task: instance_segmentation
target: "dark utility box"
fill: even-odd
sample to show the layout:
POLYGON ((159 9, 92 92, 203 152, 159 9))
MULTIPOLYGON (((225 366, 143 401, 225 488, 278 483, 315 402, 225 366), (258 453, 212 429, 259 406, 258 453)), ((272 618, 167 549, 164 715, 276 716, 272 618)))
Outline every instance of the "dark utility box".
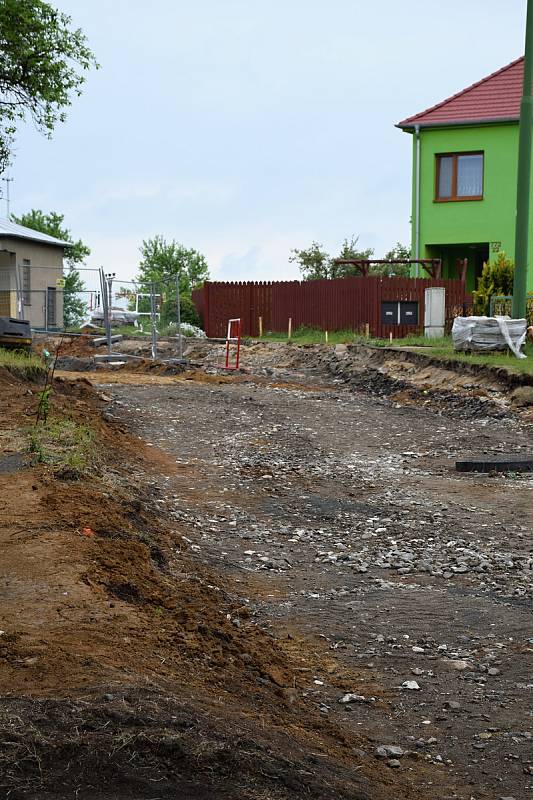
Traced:
POLYGON ((0 347, 11 349, 28 349, 31 347, 32 339, 30 323, 29 321, 6 317, 0 317, 0 347))

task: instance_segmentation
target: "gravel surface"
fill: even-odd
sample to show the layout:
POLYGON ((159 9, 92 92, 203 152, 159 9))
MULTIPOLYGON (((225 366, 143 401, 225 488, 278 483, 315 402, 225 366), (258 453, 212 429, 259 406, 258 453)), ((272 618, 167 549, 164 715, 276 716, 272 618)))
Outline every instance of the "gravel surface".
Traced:
POLYGON ((531 623, 533 576, 531 476, 458 474, 454 468, 455 459, 483 454, 524 453, 532 446, 532 430, 497 402, 466 399, 441 392, 434 405, 422 394, 404 403, 364 377, 312 386, 306 376, 291 374, 301 385, 276 385, 280 369, 268 381, 242 380, 221 384, 182 381, 170 386, 105 384, 109 418, 118 418, 145 441, 170 453, 181 469, 178 477, 160 475, 161 504, 187 528, 186 544, 198 559, 239 580, 254 620, 279 637, 325 645, 331 657, 320 670, 310 668, 307 694, 325 716, 368 735, 368 752, 392 770, 414 770, 412 754, 443 774, 450 798, 533 797, 533 630, 531 623), (332 675, 356 675, 342 693, 332 686, 332 675))

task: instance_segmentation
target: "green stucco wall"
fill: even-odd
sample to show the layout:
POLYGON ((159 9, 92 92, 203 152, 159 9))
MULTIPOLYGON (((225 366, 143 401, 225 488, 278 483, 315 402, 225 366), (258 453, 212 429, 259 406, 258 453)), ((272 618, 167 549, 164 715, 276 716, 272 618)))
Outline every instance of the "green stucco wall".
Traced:
MULTIPOLYGON (((456 277, 455 262, 458 257, 469 257, 469 266, 474 259, 474 245, 489 245, 490 258, 500 248, 513 258, 514 251, 518 133, 518 123, 505 124, 420 129, 421 146, 420 249, 420 258, 443 257, 444 276, 456 277), (478 201, 435 202, 435 174, 437 153, 484 151, 484 198, 478 201)), ((416 138, 413 134, 413 183, 412 244, 413 258, 415 251, 416 138)), ((528 291, 533 291, 533 203, 532 199, 532 229, 529 246, 528 273, 528 291)), ((468 289, 474 289, 474 267, 469 268, 468 289)), ((476 255, 479 261, 479 248, 476 255)))

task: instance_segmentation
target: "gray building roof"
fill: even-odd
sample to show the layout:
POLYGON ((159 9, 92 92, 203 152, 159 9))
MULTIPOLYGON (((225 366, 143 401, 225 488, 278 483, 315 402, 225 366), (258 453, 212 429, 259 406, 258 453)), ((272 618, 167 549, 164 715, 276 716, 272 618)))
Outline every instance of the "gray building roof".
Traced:
POLYGON ((53 237, 30 228, 18 224, 5 219, 0 219, 0 237, 18 238, 56 246, 64 247, 69 245, 70 243, 53 237))

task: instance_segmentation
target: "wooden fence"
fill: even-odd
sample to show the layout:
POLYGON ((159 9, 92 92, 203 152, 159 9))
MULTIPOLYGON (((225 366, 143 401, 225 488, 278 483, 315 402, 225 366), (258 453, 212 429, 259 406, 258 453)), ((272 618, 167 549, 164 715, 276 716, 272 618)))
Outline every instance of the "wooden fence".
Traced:
POLYGON ((446 289, 446 316, 448 320, 461 313, 464 305, 470 305, 472 299, 465 294, 465 284, 459 280, 395 278, 369 276, 328 280, 273 282, 206 282, 202 289, 193 292, 193 300, 203 320, 208 337, 224 337, 229 318, 242 318, 242 335, 257 336, 259 332, 259 317, 263 317, 263 331, 286 331, 291 317, 293 331, 302 325, 330 331, 346 329, 363 332, 368 324, 371 336, 388 339, 391 331, 395 339, 421 332, 424 326, 424 290, 429 287, 442 287, 446 289), (399 303, 416 304, 416 324, 388 324, 384 320, 383 303, 399 303))

